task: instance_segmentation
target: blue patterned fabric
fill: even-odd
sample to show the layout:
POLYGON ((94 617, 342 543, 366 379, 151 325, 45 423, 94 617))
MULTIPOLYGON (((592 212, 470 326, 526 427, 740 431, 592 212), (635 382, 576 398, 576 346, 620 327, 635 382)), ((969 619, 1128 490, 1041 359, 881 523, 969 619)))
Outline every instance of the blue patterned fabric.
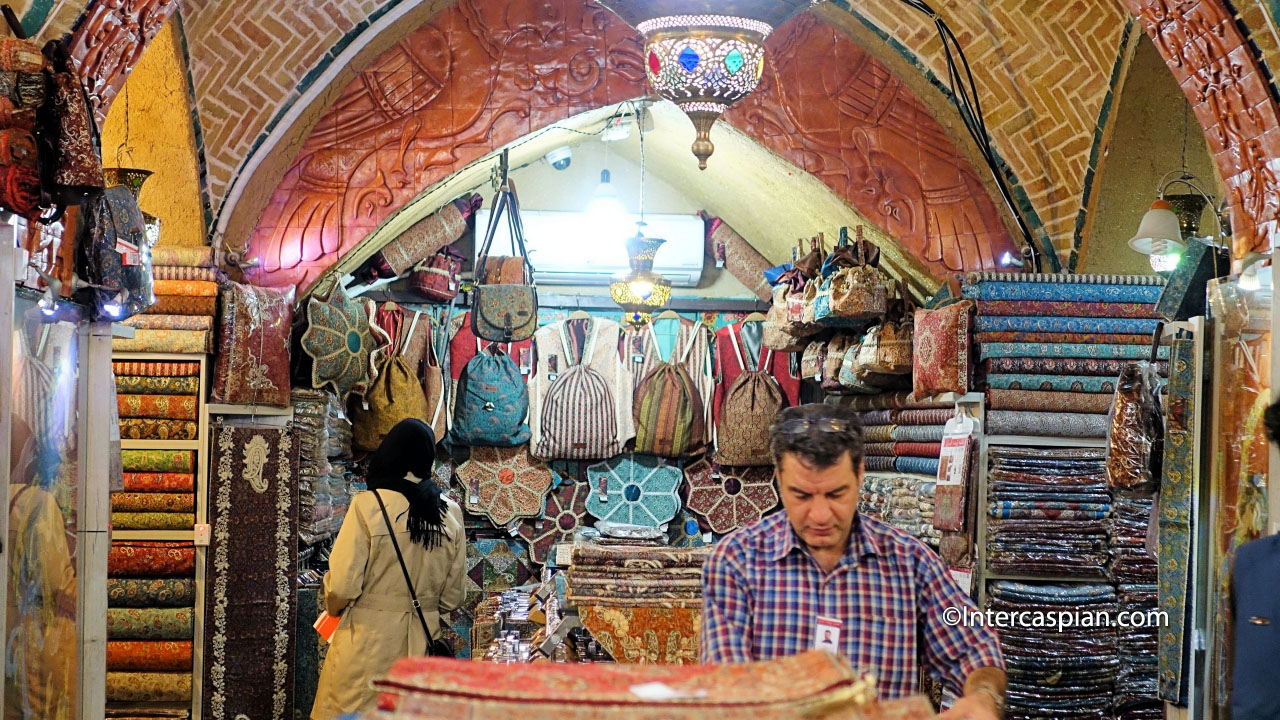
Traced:
POLYGON ((1056 603, 1064 601, 1081 602, 1116 601, 1116 591, 1111 585, 1087 584, 1059 585, 1034 585, 1009 581, 998 581, 991 584, 991 595, 998 598, 1028 602, 1049 603, 1056 603))
POLYGON ((1178 339, 1173 341, 1173 357, 1170 367, 1162 481, 1158 511, 1159 535, 1159 609, 1168 614, 1168 624, 1159 634, 1159 698, 1169 702, 1185 704, 1187 695, 1186 658, 1189 651, 1188 636, 1185 631, 1187 622, 1188 567, 1192 532, 1191 514, 1195 475, 1194 439, 1197 435, 1198 414, 1195 405, 1195 363, 1194 340, 1178 339))
POLYGON ((932 426, 912 426, 903 425, 893 426, 892 439, 896 442, 941 442, 946 428, 942 425, 932 426))
MULTIPOLYGON (((1073 343, 982 343, 981 348, 981 358, 1023 357, 1107 359, 1118 359, 1133 360, 1150 358, 1150 347, 1142 345, 1089 344, 1073 343)), ((1157 358, 1164 360, 1168 358, 1169 347, 1165 345, 1158 348, 1157 358)))
POLYGON ((1157 303, 1162 290, 1161 286, 1139 285, 1034 283, 983 282, 963 286, 963 293, 965 297, 983 301, 1017 301, 1157 303))
POLYGON ((941 461, 937 458, 907 457, 897 457, 894 461, 894 468, 897 472, 915 474, 931 475, 936 476, 941 461))
POLYGON ((685 476, 678 464, 670 464, 656 456, 640 454, 628 454, 589 466, 587 472, 590 488, 586 510, 593 516, 603 521, 649 527, 657 527, 672 520, 681 507, 678 491, 685 476))
POLYGON ((1151 334, 1159 321, 1152 319, 1063 317, 1005 316, 980 315, 976 319, 976 332, 1045 332, 1068 333, 1151 334))
POLYGON ((1116 378, 1111 377, 1038 375, 1024 374, 989 374, 986 378, 989 389, 1028 390, 1037 390, 1066 392, 1115 393, 1116 378))

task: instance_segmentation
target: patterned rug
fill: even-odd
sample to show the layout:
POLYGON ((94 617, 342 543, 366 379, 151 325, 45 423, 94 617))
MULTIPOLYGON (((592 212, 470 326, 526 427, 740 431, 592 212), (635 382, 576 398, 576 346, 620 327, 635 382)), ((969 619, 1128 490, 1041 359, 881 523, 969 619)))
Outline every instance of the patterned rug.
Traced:
POLYGON ((216 429, 210 481, 210 522, 212 526, 206 612, 204 717, 214 720, 234 720, 239 717, 293 720, 295 651, 293 632, 297 609, 294 588, 297 572, 298 495, 297 491, 298 457, 296 435, 291 429, 222 426, 216 429))

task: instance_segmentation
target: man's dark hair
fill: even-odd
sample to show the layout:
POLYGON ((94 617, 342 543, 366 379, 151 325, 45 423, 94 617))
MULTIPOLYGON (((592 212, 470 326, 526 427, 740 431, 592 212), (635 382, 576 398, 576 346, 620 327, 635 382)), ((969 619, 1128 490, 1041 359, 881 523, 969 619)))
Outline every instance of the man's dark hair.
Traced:
POLYGON ((861 425, 856 412, 844 407, 821 404, 808 404, 786 409, 779 413, 770 430, 772 455, 775 466, 780 465, 783 454, 792 453, 807 465, 819 469, 830 468, 848 451, 855 471, 862 467, 864 449, 861 425))
POLYGON ((1264 413, 1263 419, 1268 439, 1273 443, 1280 444, 1280 400, 1268 406, 1264 413))

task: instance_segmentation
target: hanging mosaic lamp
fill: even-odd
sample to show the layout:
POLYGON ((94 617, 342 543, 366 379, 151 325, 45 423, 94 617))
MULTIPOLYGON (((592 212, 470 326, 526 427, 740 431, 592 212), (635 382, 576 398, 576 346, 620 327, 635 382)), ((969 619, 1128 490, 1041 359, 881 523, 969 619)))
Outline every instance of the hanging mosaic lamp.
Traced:
MULTIPOLYGON (((104 180, 107 187, 122 185, 128 189, 134 198, 135 202, 139 200, 141 189, 145 182, 153 175, 153 171, 137 168, 107 167, 103 169, 104 180)), ((152 248, 158 243, 161 223, 160 219, 142 211, 145 228, 145 234, 152 248)))
POLYGON ((639 233, 627 241, 627 250, 631 267, 630 271, 618 275, 610 285, 611 298, 626 312, 641 315, 647 315, 660 309, 669 302, 671 294, 670 280, 653 271, 654 256, 665 240, 647 237, 639 233))
POLYGON ((711 128, 728 107, 756 90, 764 68, 765 40, 772 31, 791 17, 824 0, 598 0, 602 4, 638 30, 644 37, 647 75, 650 85, 657 94, 679 106, 693 122, 697 134, 692 150, 703 170, 715 148, 710 138, 711 128))

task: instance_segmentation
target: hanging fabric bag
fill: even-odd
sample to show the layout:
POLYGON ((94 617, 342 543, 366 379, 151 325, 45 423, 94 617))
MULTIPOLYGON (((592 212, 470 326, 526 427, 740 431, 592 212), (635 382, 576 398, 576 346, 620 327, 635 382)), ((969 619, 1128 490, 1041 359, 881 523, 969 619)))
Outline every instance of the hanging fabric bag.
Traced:
POLYGON ((477 337, 496 342, 512 342, 527 339, 536 332, 538 325, 538 303, 532 268, 525 245, 518 201, 513 184, 507 180, 495 197, 492 212, 476 265, 476 281, 471 319, 473 332, 477 337), (489 253, 499 222, 506 213, 515 255, 509 258, 490 257, 489 253), (509 277, 493 278, 495 265, 506 267, 519 265, 519 278, 512 273, 498 272, 509 277))

